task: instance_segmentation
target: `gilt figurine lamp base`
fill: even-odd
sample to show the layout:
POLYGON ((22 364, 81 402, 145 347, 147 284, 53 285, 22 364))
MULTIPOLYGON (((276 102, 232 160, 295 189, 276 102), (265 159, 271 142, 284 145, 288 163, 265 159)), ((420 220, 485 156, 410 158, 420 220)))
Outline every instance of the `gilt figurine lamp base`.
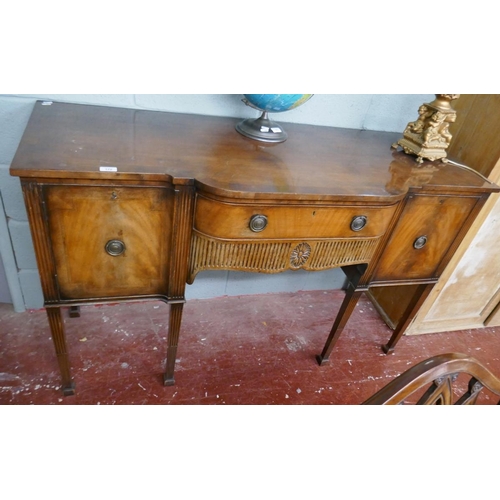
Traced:
POLYGON ((436 94, 436 98, 431 104, 423 104, 419 109, 419 115, 417 120, 408 124, 403 134, 403 138, 391 146, 395 149, 401 147, 405 153, 415 155, 417 163, 421 164, 426 160, 434 161, 438 160, 447 161, 447 149, 451 142, 452 136, 449 130, 450 124, 454 123, 456 119, 456 112, 451 106, 451 102, 459 98, 460 94, 436 94))

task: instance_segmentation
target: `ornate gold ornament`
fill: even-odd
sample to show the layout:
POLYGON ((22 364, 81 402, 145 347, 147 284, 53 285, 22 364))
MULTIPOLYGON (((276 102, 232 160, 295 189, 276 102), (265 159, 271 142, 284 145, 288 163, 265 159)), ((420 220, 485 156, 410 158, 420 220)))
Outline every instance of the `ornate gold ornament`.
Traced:
POLYGON ((446 150, 450 144, 452 137, 448 127, 456 120, 456 111, 451 107, 451 102, 459 98, 461 94, 436 94, 436 98, 431 104, 423 104, 418 111, 419 115, 417 120, 408 124, 403 134, 403 138, 391 146, 395 149, 402 147, 405 153, 412 154, 417 156, 417 163, 422 164, 424 160, 434 161, 440 159, 446 163, 446 150))

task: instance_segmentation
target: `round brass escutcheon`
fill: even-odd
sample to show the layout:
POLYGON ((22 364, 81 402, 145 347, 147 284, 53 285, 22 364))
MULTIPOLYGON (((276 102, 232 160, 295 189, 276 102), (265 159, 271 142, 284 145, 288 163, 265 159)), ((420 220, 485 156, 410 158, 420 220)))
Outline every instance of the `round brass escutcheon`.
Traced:
POLYGON ((106 252, 110 255, 114 257, 121 255, 125 250, 125 245, 122 241, 118 240, 111 240, 106 244, 105 248, 106 252))
POLYGON ((249 225, 249 229, 250 227, 251 231, 256 232, 256 233, 261 232, 266 228, 268 224, 268 220, 267 216, 263 215, 254 215, 251 219, 249 225))
POLYGON ((413 243, 414 248, 418 250, 423 248, 427 243, 428 239, 427 240, 427 236, 421 236, 415 240, 414 245, 413 243))
POLYGON ((352 220, 351 225, 351 230, 356 232, 360 231, 365 228, 368 222, 368 218, 365 216, 357 216, 352 220))

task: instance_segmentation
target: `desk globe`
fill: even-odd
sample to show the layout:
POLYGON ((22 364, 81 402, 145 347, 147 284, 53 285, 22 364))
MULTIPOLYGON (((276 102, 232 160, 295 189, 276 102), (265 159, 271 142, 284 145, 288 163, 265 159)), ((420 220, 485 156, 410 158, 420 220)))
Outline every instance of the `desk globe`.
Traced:
POLYGON ((268 113, 279 113, 293 110, 308 101, 314 94, 244 94, 243 102, 249 106, 261 112, 261 116, 256 119, 247 119, 241 122, 236 126, 236 130, 243 135, 249 138, 265 142, 277 143, 286 141, 288 136, 283 127, 269 118, 268 113))

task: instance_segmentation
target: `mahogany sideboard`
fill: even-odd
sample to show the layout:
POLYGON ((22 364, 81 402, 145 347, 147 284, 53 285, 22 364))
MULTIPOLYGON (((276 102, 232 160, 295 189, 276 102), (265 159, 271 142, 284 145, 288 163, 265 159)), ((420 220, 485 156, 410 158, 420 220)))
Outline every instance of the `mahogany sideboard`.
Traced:
POLYGON ((327 363, 333 348, 361 294, 368 291, 382 313, 388 305, 376 291, 403 284, 414 287, 409 301, 405 303, 385 352, 393 350, 491 193, 500 189, 472 169, 448 163, 424 162, 420 167, 412 156, 390 149, 398 134, 293 124, 287 125, 288 141, 276 145, 247 139, 234 130, 238 119, 39 101, 35 106, 11 167, 11 174, 20 177, 30 223, 48 318, 62 377, 63 394, 75 394, 66 344, 61 308, 98 303, 151 299, 162 300, 170 305, 165 385, 174 385, 174 369, 187 283, 192 283, 199 272, 206 270, 232 270, 265 273, 302 269, 316 271, 341 267, 349 280, 346 295, 321 354, 317 357, 320 364, 327 363))

